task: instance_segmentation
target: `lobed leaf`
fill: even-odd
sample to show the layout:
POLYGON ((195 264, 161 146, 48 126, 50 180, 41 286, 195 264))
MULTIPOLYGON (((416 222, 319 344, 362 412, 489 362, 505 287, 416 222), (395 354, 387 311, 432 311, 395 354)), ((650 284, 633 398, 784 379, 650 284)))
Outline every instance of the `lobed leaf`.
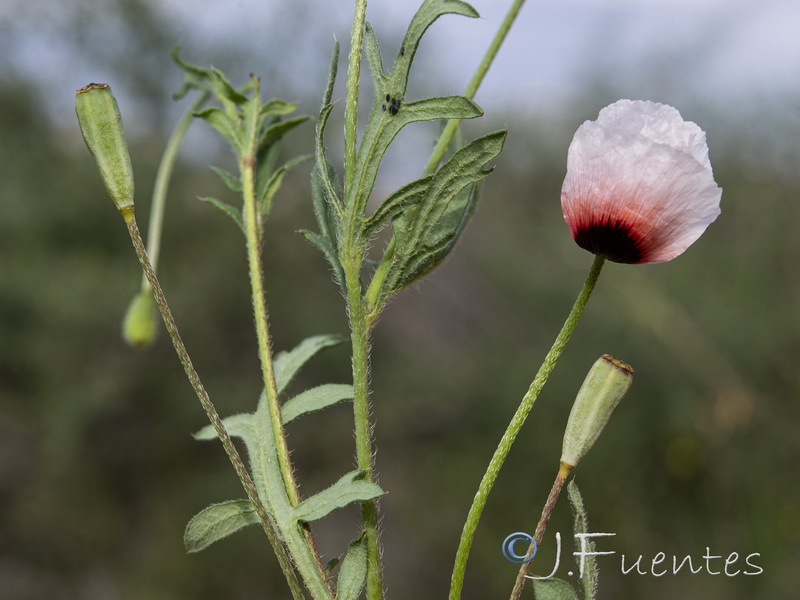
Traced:
POLYGON ((304 500, 293 509, 293 518, 300 522, 312 522, 323 518, 334 511, 355 502, 362 502, 372 500, 383 495, 383 491, 377 484, 360 479, 363 475, 363 471, 357 470, 344 475, 334 484, 322 491, 304 500))
POLYGON ((191 519, 186 527, 184 535, 184 544, 188 553, 200 552, 215 542, 224 538, 249 525, 258 523, 258 518, 252 505, 249 500, 233 500, 211 505, 200 512, 191 519))
POLYGON ((281 416, 283 423, 287 424, 303 414, 319 411, 345 400, 352 400, 354 396, 353 386, 348 384, 324 384, 308 390, 298 395, 284 403, 281 408, 281 416))

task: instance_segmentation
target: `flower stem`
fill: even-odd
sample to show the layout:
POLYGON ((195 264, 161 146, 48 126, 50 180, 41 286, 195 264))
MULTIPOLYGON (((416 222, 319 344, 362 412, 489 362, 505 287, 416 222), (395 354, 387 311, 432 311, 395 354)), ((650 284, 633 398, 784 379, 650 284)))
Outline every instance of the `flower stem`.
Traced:
MULTIPOLYGON (((194 119, 194 114, 207 100, 210 94, 205 91, 191 106, 184 114, 176 126, 169 139, 157 171, 152 197, 147 234, 147 253, 150 259, 154 272, 157 271, 158 262, 160 253, 160 242, 168 188, 180 145, 188 128, 194 119)), ((146 274, 142 275, 142 291, 149 291, 150 289, 146 274)))
MULTIPOLYGON (((514 0, 503 20, 466 89, 463 95, 472 100, 475 95, 523 5, 526 0, 514 0)), ((460 124, 460 119, 450 119, 439 138, 425 169, 426 175, 434 172, 444 156, 448 147, 460 124)))
POLYGON ((345 190, 349 190, 352 186, 355 171, 356 157, 359 85, 360 81, 360 71, 365 23, 367 0, 356 0, 353 20, 347 77, 345 112, 345 133, 344 140, 345 150, 344 159, 345 181, 345 190))
MULTIPOLYGON (((366 312, 365 300, 362 296, 362 285, 359 277, 361 260, 356 257, 344 264, 353 355, 352 360, 354 394, 353 403, 356 452, 358 468, 365 472, 364 480, 374 482, 373 448, 369 409, 369 358, 370 332, 374 319, 366 312)), ((367 600, 379 600, 383 593, 376 501, 362 502, 362 517, 368 556, 367 587, 367 600)))
POLYGON ((240 456, 209 397, 191 361, 152 266, 134 216, 133 207, 129 206, 120 211, 124 218, 134 247, 182 366, 201 404, 220 439, 267 536, 289 585, 294 600, 304 600, 304 594, 285 549, 278 536, 262 503, 252 480, 240 456))
POLYGON ((456 556, 451 582, 449 600, 460 600, 467 561, 479 520, 495 481, 514 441, 532 408, 540 392, 561 355, 581 316, 595 286, 605 260, 602 256, 596 256, 585 282, 563 326, 501 439, 482 479, 471 506, 463 529, 456 556))
MULTIPOLYGON (((240 166, 244 203, 244 221, 252 299, 262 375, 272 427, 272 431, 279 465, 290 504, 295 507, 300 501, 300 496, 289 454, 280 411, 280 405, 273 365, 261 254, 261 235, 259 229, 259 219, 255 194, 255 157, 251 154, 243 156, 240 166)), ((309 528, 305 532, 307 542, 315 561, 319 577, 325 584, 330 596, 334 595, 309 528)))
POLYGON ((280 408, 272 360, 261 256, 261 242, 258 227, 258 218, 256 204, 254 182, 255 156, 244 156, 240 165, 244 202, 244 218, 248 261, 253 305, 262 375, 272 423, 272 432, 276 446, 279 464, 290 501, 293 506, 299 504, 299 495, 290 460, 280 413, 280 408))
MULTIPOLYGON (((573 468, 572 466, 561 463, 557 475, 543 509, 533 537, 537 547, 541 546, 542 541, 546 528, 566 480, 573 468)), ((530 570, 533 560, 521 564, 510 598, 510 600, 519 600, 526 581, 526 576, 530 570)), ((525 559, 529 558, 534 549, 533 543, 527 552, 525 559)))

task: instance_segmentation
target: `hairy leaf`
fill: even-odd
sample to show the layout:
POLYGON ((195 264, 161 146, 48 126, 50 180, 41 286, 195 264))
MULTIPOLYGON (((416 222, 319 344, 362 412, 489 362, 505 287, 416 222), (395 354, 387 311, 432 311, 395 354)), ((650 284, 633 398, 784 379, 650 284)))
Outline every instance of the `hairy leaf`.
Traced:
POLYGON ((577 594, 570 584, 563 580, 555 578, 543 580, 533 580, 536 600, 580 600, 577 594))
POLYGON ((184 544, 188 553, 200 552, 215 542, 226 537, 247 526, 258 522, 258 518, 252 505, 249 500, 233 500, 212 505, 204 509, 192 518, 187 525, 184 535, 184 544))
POLYGON ((342 563, 337 581, 337 585, 336 600, 357 600, 364 585, 367 573, 368 557, 366 543, 363 534, 350 543, 347 553, 342 563))
POLYGON ((211 168, 220 178, 229 189, 241 195, 243 189, 240 178, 237 176, 223 169, 212 166, 211 168))
POLYGON ((205 120, 218 131, 237 153, 241 152, 243 142, 237 122, 228 114, 223 110, 217 107, 208 107, 195 115, 205 120))
POLYGON ((212 197, 199 197, 200 200, 217 208, 230 217, 238 226, 244 234, 244 227, 242 215, 240 210, 225 202, 212 197))
POLYGON ((320 335, 307 338, 290 351, 279 352, 275 355, 273 364, 278 392, 282 393, 302 366, 322 350, 343 343, 345 338, 338 335, 320 335))
POLYGON ((321 410, 345 400, 352 400, 354 395, 353 386, 348 384, 324 384, 308 390, 296 396, 282 405, 281 412, 282 422, 286 424, 304 414, 321 410))
POLYGON ((405 185, 398 189, 385 200, 366 221, 365 230, 367 237, 370 237, 379 231, 382 226, 405 210, 421 202, 430 184, 432 176, 427 176, 405 185))
MULTIPOLYGON (((254 415, 250 413, 241 413, 229 416, 223 419, 222 422, 229 435, 233 438, 239 438, 246 440, 253 435, 253 425, 254 415)), ((205 441, 214 440, 218 438, 216 431, 213 426, 209 424, 201 429, 193 435, 194 439, 201 441, 205 441)))
POLYGON ((503 147, 506 131, 498 131, 477 139, 455 153, 433 176, 421 201, 411 205, 393 219, 395 246, 390 269, 382 287, 381 296, 383 300, 431 271, 452 249, 473 211, 476 198, 473 186, 491 172, 483 167, 497 157, 503 147))
MULTIPOLYGON (((585 539, 585 551, 583 570, 581 585, 583 593, 583 600, 594 600, 597 596, 599 573, 596 557, 592 554, 596 551, 596 544, 590 539, 585 539)), ((588 517, 583 500, 577 485, 573 479, 567 485, 568 498, 573 512, 573 534, 588 534, 588 517)), ((584 551, 580 546, 579 538, 575 537, 576 543, 576 549, 579 553, 584 551)))
POLYGON ((363 476, 363 471, 353 471, 343 476, 334 484, 297 505, 293 510, 293 517, 299 522, 311 522, 323 518, 334 511, 355 502, 364 502, 380 497, 384 493, 377 484, 359 479, 363 476))

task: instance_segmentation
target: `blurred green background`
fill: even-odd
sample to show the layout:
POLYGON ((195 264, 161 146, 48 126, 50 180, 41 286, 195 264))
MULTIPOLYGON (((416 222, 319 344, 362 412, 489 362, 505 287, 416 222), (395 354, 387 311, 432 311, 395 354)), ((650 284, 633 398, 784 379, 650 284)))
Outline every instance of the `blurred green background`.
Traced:
MULTIPOLYGON (((609 264, 582 322, 512 452, 482 520, 468 569, 464 600, 507 598, 516 570, 500 553, 500 543, 511 531, 532 531, 557 468, 561 434, 575 392, 594 359, 608 352, 634 365, 637 380, 598 444, 576 472, 595 531, 616 533, 600 547, 618 554, 601 558, 601 599, 709 598, 787 600, 798 597, 800 552, 800 409, 800 271, 799 94, 755 86, 734 98, 723 88, 704 88, 702 72, 688 69, 714 46, 713 38, 619 63, 604 54, 599 32, 594 54, 585 43, 582 73, 556 98, 504 93, 503 73, 538 84, 535 73, 558 61, 533 47, 520 57, 519 45, 536 44, 523 22, 478 99, 487 117, 464 128, 470 137, 504 126, 510 138, 463 241, 439 271, 389 305, 375 332, 372 379, 378 471, 387 496, 380 502, 389 598, 444 599, 462 522, 488 458, 568 311, 592 259, 570 239, 558 202, 568 144, 577 125, 620 96, 671 102, 707 131, 717 181, 723 189, 723 214, 685 255, 668 264, 640 267, 609 264), (716 555, 759 553, 762 575, 622 575, 619 558, 692 555, 697 565, 708 547, 716 555)), ((160 153, 180 110, 170 99, 181 77, 168 58, 169 47, 181 40, 184 59, 221 66, 238 83, 251 71, 264 77, 265 94, 296 100, 307 114, 317 110, 333 33, 346 42, 351 3, 274 2, 263 9, 274 18, 257 20, 237 2, 198 2, 192 19, 173 2, 17 0, 0 10, 0 565, 0 597, 4 599, 285 598, 289 596, 263 535, 254 527, 193 556, 184 552, 181 533, 189 518, 210 503, 243 495, 221 448, 190 439, 205 420, 163 331, 154 349, 136 353, 120 341, 120 320, 141 276, 123 224, 105 194, 71 113, 74 90, 94 79, 114 85, 130 136, 142 225, 160 153)), ((201 122, 195 124, 174 176, 167 213, 160 277, 192 357, 222 415, 253 409, 260 385, 241 235, 232 223, 196 196, 230 197, 207 165, 229 166, 231 157, 201 122)), ((314 227, 305 165, 289 177, 273 211, 264 252, 275 348, 287 349, 311 334, 347 332, 343 303, 321 256, 294 232, 314 227)), ((344 405, 293 424, 288 435, 304 493, 312 494, 354 467, 350 411, 344 405)), ((421 67, 408 95, 459 93, 474 66, 471 33, 437 40, 437 22, 419 53, 421 67), (444 48, 451 60, 439 63, 436 52, 444 48)), ((377 197, 418 176, 437 128, 420 125, 400 136, 378 184, 377 197)), ((305 370, 293 389, 349 380, 348 348, 326 352, 305 370)), ((357 531, 357 510, 347 510, 315 526, 325 558, 337 557, 357 531)), ((386 58, 393 54, 405 21, 373 0, 386 58)), ((561 502, 546 537, 541 570, 553 564, 553 534, 570 537, 569 508, 561 502)), ((555 17, 591 28, 589 3, 573 2, 555 17)), ((312 149, 311 124, 288 140, 286 155, 312 149)), ((339 113, 328 145, 341 148, 339 113)), ((533 20, 549 18, 532 2, 533 20)), ((467 20, 449 17, 454 32, 467 20)), ((479 23, 492 33, 499 19, 479 23)))

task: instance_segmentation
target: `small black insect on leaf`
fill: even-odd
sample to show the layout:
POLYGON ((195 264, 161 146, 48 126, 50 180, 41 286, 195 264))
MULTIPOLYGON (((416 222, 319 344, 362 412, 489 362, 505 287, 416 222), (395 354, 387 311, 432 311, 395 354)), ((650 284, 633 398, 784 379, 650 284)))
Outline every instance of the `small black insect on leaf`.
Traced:
POLYGON ((402 57, 405 53, 405 47, 403 44, 400 49, 400 54, 402 57))

